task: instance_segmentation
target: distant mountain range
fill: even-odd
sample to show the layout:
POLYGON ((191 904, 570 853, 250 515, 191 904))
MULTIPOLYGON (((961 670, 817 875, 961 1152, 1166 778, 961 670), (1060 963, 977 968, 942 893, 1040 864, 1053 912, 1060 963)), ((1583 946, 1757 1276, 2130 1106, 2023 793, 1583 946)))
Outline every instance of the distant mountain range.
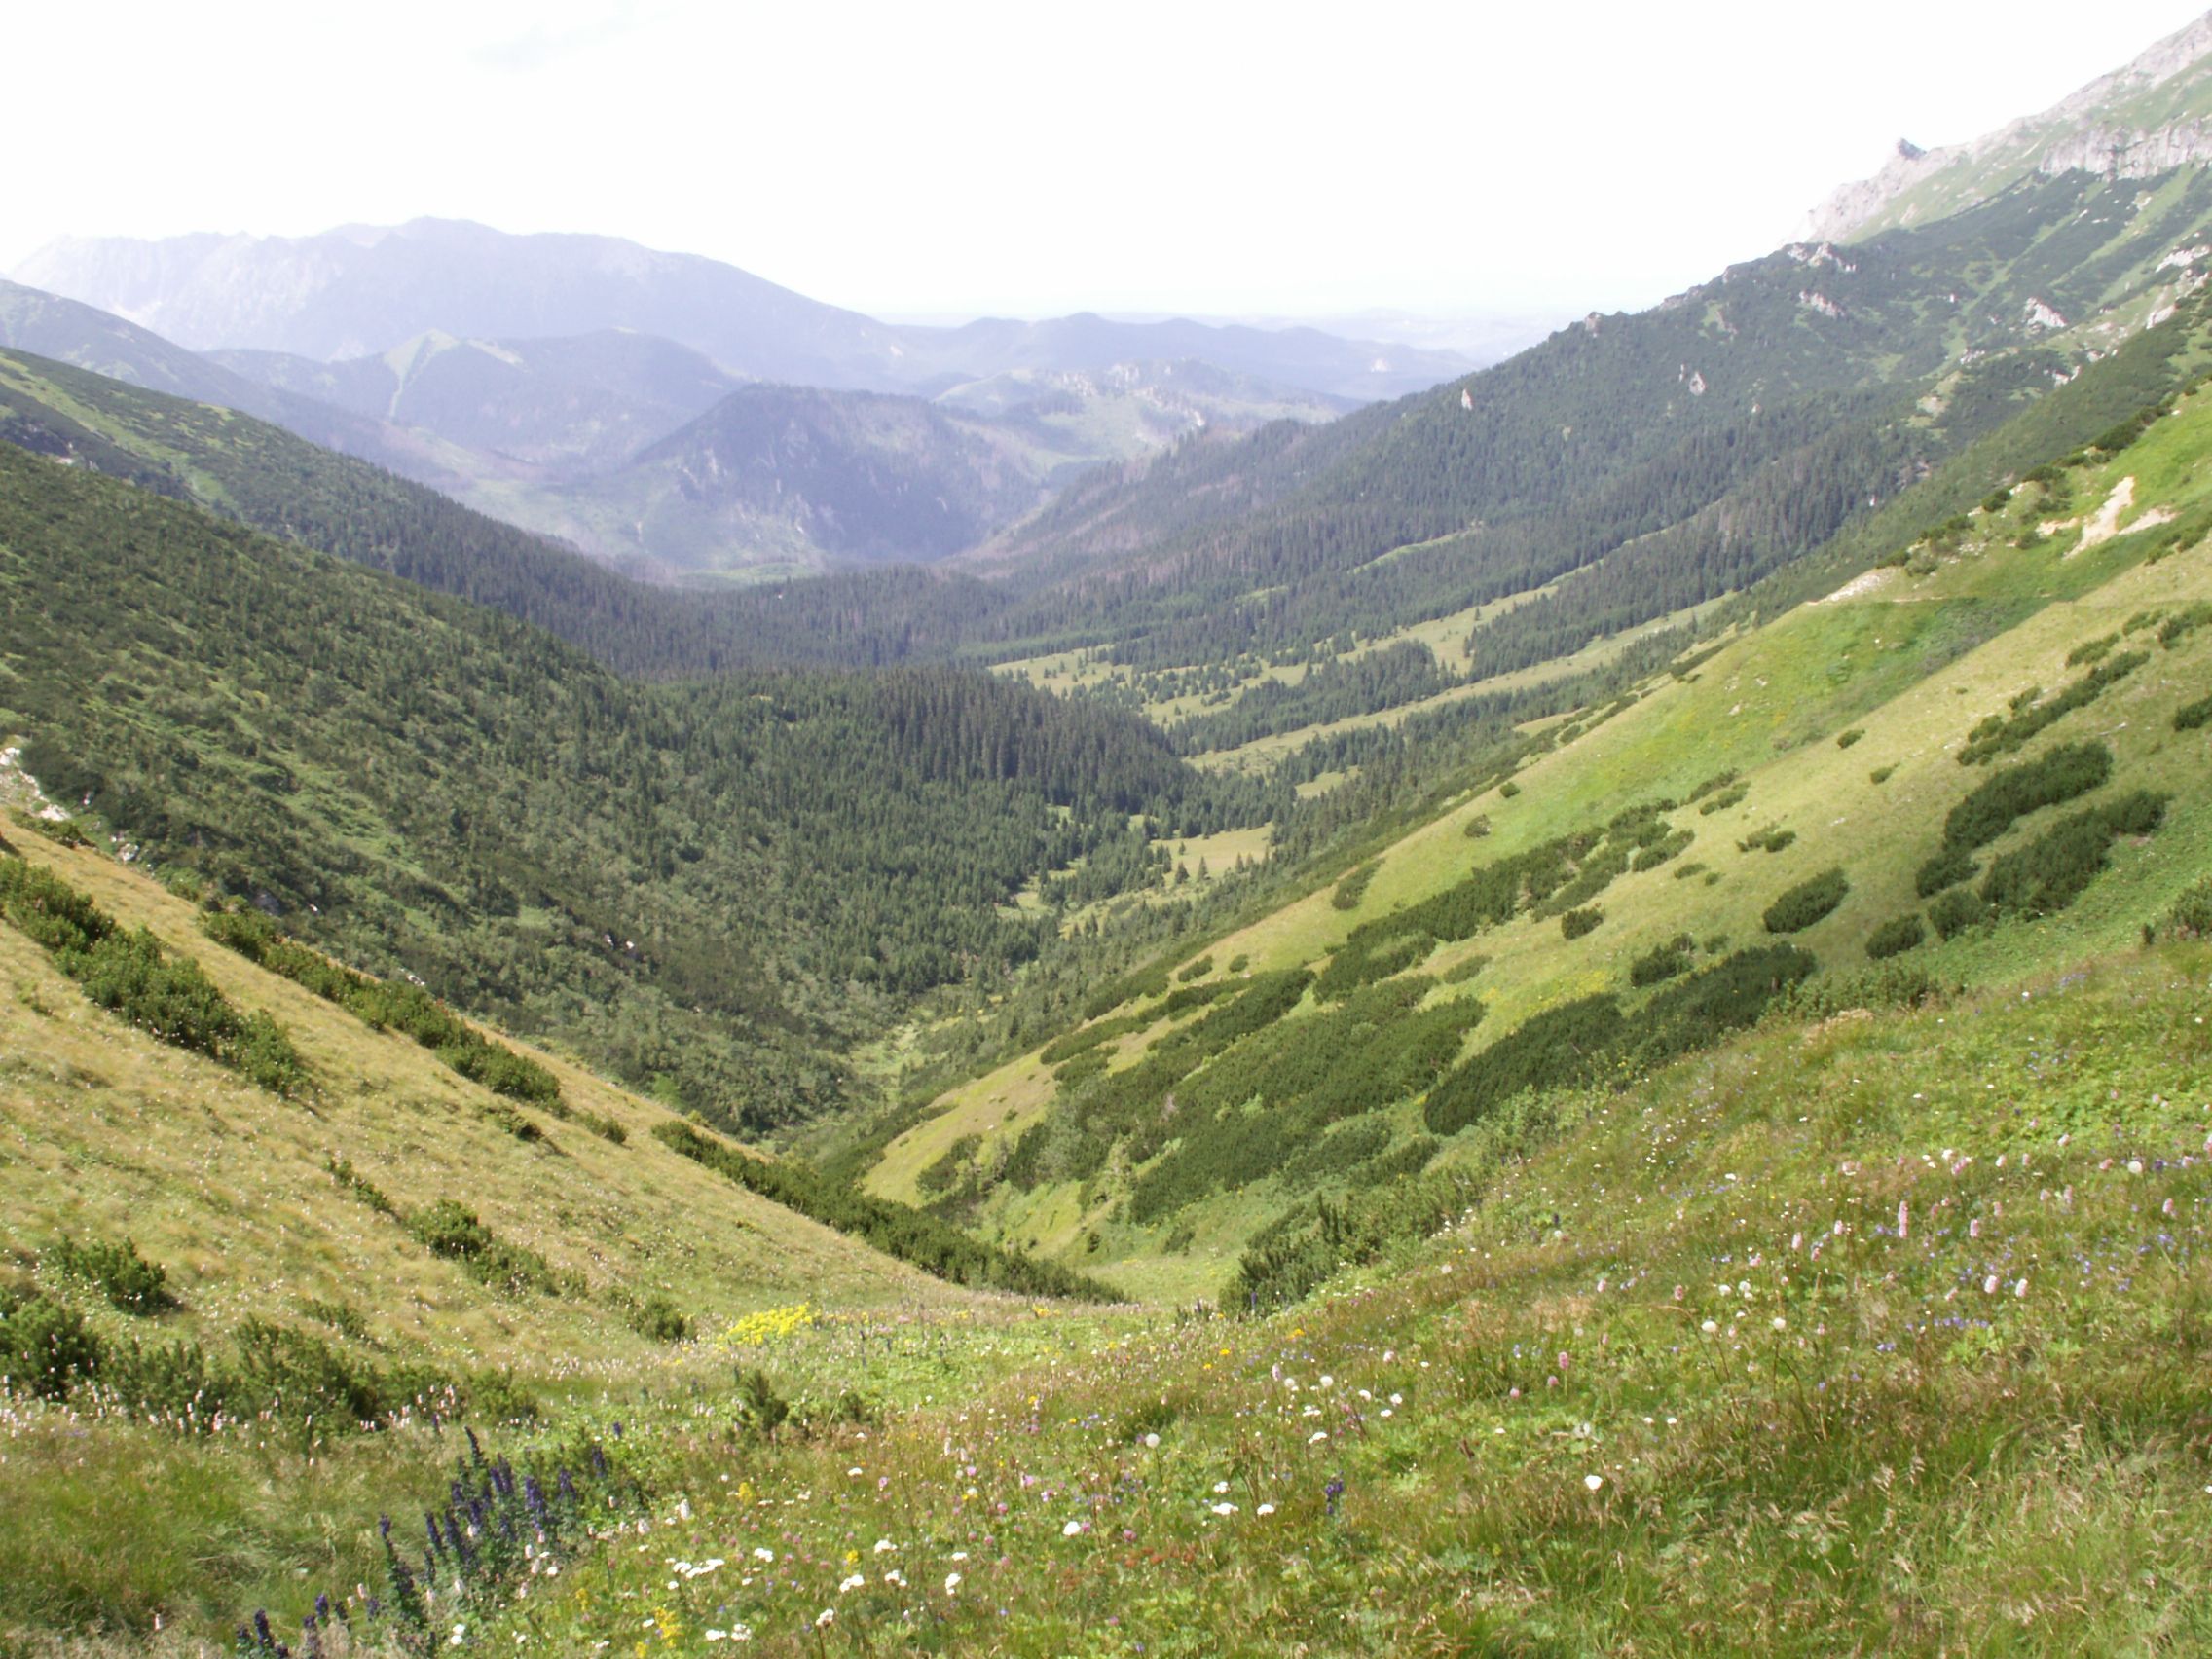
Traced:
POLYGON ((16 280, 111 312, 196 350, 244 347, 329 361, 381 354, 428 333, 491 340, 571 337, 620 328, 686 345, 737 378, 932 396, 961 383, 1015 369, 1100 371, 1122 361, 1188 358, 1329 397, 1370 401, 1422 388, 1474 366, 1460 353, 1338 337, 1309 328, 1265 329, 1180 321, 1124 323, 1086 314, 1035 322, 986 318, 958 328, 892 325, 810 299, 717 260, 652 250, 620 239, 576 235, 509 235, 472 222, 420 219, 398 227, 350 226, 305 238, 199 235, 153 240, 119 238, 64 239, 32 255, 14 275, 16 280))
POLYGON ((1041 504, 1087 466, 1140 458, 1199 432, 1244 432, 1277 419, 1315 423, 1466 370, 1458 353, 1341 338, 1312 329, 1072 316, 1038 322, 986 319, 956 327, 893 326, 805 298, 728 266, 593 236, 508 236, 477 225, 425 220, 389 230, 353 227, 308 239, 104 239, 56 242, 24 265, 24 283, 0 283, 0 343, 158 389, 243 411, 393 470, 628 571, 656 578, 782 575, 882 561, 931 561, 971 546, 1041 504))

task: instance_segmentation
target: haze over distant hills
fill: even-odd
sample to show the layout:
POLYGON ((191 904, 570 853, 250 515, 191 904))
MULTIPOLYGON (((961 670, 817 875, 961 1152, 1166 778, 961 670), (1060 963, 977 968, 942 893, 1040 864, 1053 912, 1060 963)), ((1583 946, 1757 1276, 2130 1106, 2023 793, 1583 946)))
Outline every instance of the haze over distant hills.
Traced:
POLYGON ((1465 372, 1471 360, 1454 351, 1339 337, 1311 328, 1073 316, 1036 321, 985 318, 954 327, 896 326, 812 300, 718 262, 592 236, 509 236, 476 224, 423 219, 391 229, 353 226, 304 239, 205 236, 63 240, 35 255, 0 293, 0 343, 258 415, 650 577, 785 574, 885 560, 930 561, 961 550, 1041 504, 1089 464, 1137 459, 1200 431, 1240 432, 1282 418, 1311 423, 1465 372), (702 432, 680 432, 742 391, 751 393, 702 432))
POLYGON ((307 238, 199 235, 154 240, 120 238, 64 239, 32 255, 14 275, 17 280, 113 312, 192 349, 251 348, 329 360, 377 354, 428 332, 496 340, 570 336, 621 327, 688 345, 739 378, 931 395, 960 382, 1015 368, 1096 371, 1122 360, 1188 357, 1330 396, 1373 400, 1431 386, 1472 366, 1460 353, 1335 337, 1308 328, 1275 330, 1177 321, 1120 324, 1088 313, 1038 322, 985 319, 957 328, 896 326, 813 300, 717 260, 648 249, 623 239, 569 234, 511 235, 466 221, 419 219, 397 227, 349 226, 307 238))

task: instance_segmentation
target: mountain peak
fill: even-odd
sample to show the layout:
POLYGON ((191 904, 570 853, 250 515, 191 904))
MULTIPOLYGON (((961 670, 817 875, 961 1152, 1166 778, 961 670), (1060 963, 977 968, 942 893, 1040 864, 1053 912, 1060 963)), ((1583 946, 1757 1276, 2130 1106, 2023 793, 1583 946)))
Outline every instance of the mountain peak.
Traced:
POLYGON ((1817 242, 1857 240, 1963 210, 2027 176, 2082 170, 2117 178, 2151 177, 2181 166, 2212 163, 2212 77, 2205 70, 2212 54, 2212 12, 2146 49, 2124 66, 2091 81, 2051 107, 1962 144, 1927 149, 1902 138, 1878 173, 1840 187, 1810 214, 1801 239, 1817 242))

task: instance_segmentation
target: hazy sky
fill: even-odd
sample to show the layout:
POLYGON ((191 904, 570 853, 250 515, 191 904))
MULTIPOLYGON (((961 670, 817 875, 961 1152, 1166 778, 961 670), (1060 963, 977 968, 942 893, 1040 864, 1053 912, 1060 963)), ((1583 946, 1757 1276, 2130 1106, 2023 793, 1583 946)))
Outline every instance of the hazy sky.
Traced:
POLYGON ((885 314, 1051 313, 1078 309, 1319 314, 1387 307, 1447 315, 1528 311, 1554 316, 1642 305, 1783 241, 1830 185, 1873 171, 1900 134, 1927 145, 1962 139, 2046 105, 2195 16, 2187 0, 1856 0, 1845 6, 1719 3, 1162 4, 685 4, 676 0, 512 0, 258 5, 16 6, 4 28, 10 127, 25 144, 0 207, 0 269, 61 233, 157 236, 203 229, 289 234, 428 215, 475 218, 507 230, 587 230, 722 258, 818 298, 885 314))

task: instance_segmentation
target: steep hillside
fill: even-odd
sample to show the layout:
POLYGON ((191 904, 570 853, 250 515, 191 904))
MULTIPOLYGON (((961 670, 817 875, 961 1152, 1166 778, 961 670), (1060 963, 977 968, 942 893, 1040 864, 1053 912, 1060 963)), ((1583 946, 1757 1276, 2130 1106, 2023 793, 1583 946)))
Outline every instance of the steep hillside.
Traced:
MULTIPOLYGON (((30 1628, 230 1630, 238 1602, 273 1600, 310 1571, 352 1582, 384 1571, 370 1506, 443 1498, 459 1423, 481 1433, 658 1384, 682 1355, 819 1317, 888 1325, 929 1309, 993 1325, 1034 1308, 1038 1277, 917 1217, 868 1213, 796 1165, 756 1163, 753 1185, 811 1201, 772 1201, 671 1141, 666 1107, 622 1092, 558 1056, 461 1027, 409 986, 377 986, 287 946, 280 975, 215 941, 210 929, 243 920, 209 916, 104 853, 69 847, 18 817, 0 835, 0 1347, 11 1499, 0 1516, 0 1645, 17 1652, 30 1628), (281 1085, 250 1081, 197 1042, 211 1001, 258 1020, 292 1059, 281 1085), (105 943, 76 955, 48 928, 66 911, 114 929, 105 943), (469 1045, 508 1062, 484 1085, 467 1079, 469 1045), (875 1237, 889 1255, 813 1217, 875 1237), (1018 1285, 1020 1304, 985 1287, 1018 1285)), ((7 772, 0 797, 23 798, 20 775, 7 772)))
POLYGON ((616 523, 642 553, 680 569, 714 569, 741 561, 771 565, 777 552, 801 570, 824 558, 841 563, 932 562, 960 550, 1039 503, 1042 487, 1023 450, 981 422, 946 414, 920 399, 758 386, 734 392, 698 419, 642 451, 621 476, 586 497, 571 496, 579 507, 616 523))
POLYGON ((555 1034, 596 1064, 719 1123, 761 1125, 810 1115, 850 1097, 846 1052, 931 986, 996 972, 1034 953, 1052 918, 1014 908, 1014 896, 1050 870, 1085 860, 1111 885, 1153 879, 1132 814, 1190 832, 1266 817, 1269 796, 1193 774, 1142 721, 946 669, 872 677, 771 673, 654 686, 621 680, 535 628, 219 522, 128 485, 0 445, 0 727, 25 740, 25 764, 56 797, 88 808, 157 864, 194 870, 380 971, 406 970, 515 1030, 555 1034))
POLYGON ((2202 71, 2212 51, 2212 18, 2207 16, 2157 43, 2122 68, 2091 82, 2051 108, 1962 144, 1925 150, 1903 140, 1879 174, 1841 187, 1810 216, 1806 237, 1814 240, 1864 241, 1889 231, 1928 223, 1985 202, 2033 179, 2081 170, 2115 180, 2151 180, 2180 166, 2212 162, 2212 83, 2202 71))
POLYGON ((0 345, 60 361, 153 391, 241 411, 285 427, 313 443, 388 465, 441 477, 446 474, 421 441, 378 419, 232 372, 119 317, 57 296, 0 279, 0 345))
MULTIPOLYGON (((1048 1654, 1754 1653, 1763 1655, 2191 1652, 2208 1643, 2201 1373, 2212 1355, 2202 1286, 2208 1217, 2204 946, 2169 943, 1901 1013, 1770 1026, 1626 1091, 1562 1089, 1492 1144, 1436 1201, 1452 1225, 1431 1242, 1330 1278, 1327 1294, 1276 1316, 1051 1320, 1032 1339, 937 1324, 945 1365, 973 1367, 953 1397, 914 1375, 883 1428, 769 1442, 703 1433, 693 1397, 630 1417, 639 1461, 661 1473, 643 1540, 632 1530, 560 1543, 562 1598, 513 1594, 510 1574, 474 1573, 464 1642, 487 1650, 651 1639, 796 1656, 852 1645, 1048 1654)), ((841 1330, 808 1329, 745 1350, 786 1386, 854 1370, 856 1344, 841 1330)), ((305 1585, 270 1606, 286 1629, 310 1600, 305 1585)))
POLYGON ((912 570, 870 581, 871 607, 856 604, 839 581, 809 583, 795 595, 776 588, 685 594, 624 579, 601 563, 465 507, 431 490, 222 407, 167 397, 22 352, 0 352, 0 440, 195 503, 225 518, 505 612, 559 636, 619 672, 667 678, 779 663, 881 665, 948 655, 960 633, 1004 601, 975 579, 912 570))
POLYGON ((1432 1163, 1448 1170, 1526 1087, 1629 1076, 1757 1017, 1779 997, 1830 1011, 1909 998, 1940 983, 1983 984, 2125 947, 2212 865, 2212 798, 2203 709, 2212 686, 2211 399, 2201 392, 2038 468, 1914 539, 1827 598, 1724 639, 1619 697, 1535 730, 1512 775, 1472 775, 1449 809, 1292 905, 1181 950, 1091 998, 1086 1025, 954 1092, 888 1148, 869 1179, 877 1192, 927 1199, 1145 1288, 1266 1298, 1302 1293, 1341 1254, 1328 1216, 1432 1163))
POLYGON ((370 417, 424 431, 443 441, 535 466, 589 469, 612 465, 713 406, 740 384, 700 353, 660 338, 618 329, 584 336, 514 341, 462 340, 447 334, 425 334, 376 355, 326 363, 277 352, 239 350, 210 352, 210 359, 245 378, 370 417))
MULTIPOLYGON (((2212 214, 2212 174, 2185 166, 2151 180, 2120 182, 2078 171, 2033 180, 1981 206, 1862 247, 1792 245, 1635 316, 1594 317, 1472 379, 1315 429, 1277 426, 1238 441, 1193 443, 1148 466, 1095 476, 971 558, 972 568, 1005 575, 1025 597, 983 625, 1013 658, 1081 644, 1132 672, 1189 670, 1241 662, 1238 678, 1433 628, 1469 666, 1449 676, 1471 682, 1567 657, 1598 641, 1738 592, 1830 544, 1926 473, 2184 301, 2202 280, 2197 249, 2212 214)), ((1361 713, 1431 695, 1438 682, 1429 671, 1403 676, 1361 713)), ((1294 726, 1334 717, 1292 710, 1294 726)))

